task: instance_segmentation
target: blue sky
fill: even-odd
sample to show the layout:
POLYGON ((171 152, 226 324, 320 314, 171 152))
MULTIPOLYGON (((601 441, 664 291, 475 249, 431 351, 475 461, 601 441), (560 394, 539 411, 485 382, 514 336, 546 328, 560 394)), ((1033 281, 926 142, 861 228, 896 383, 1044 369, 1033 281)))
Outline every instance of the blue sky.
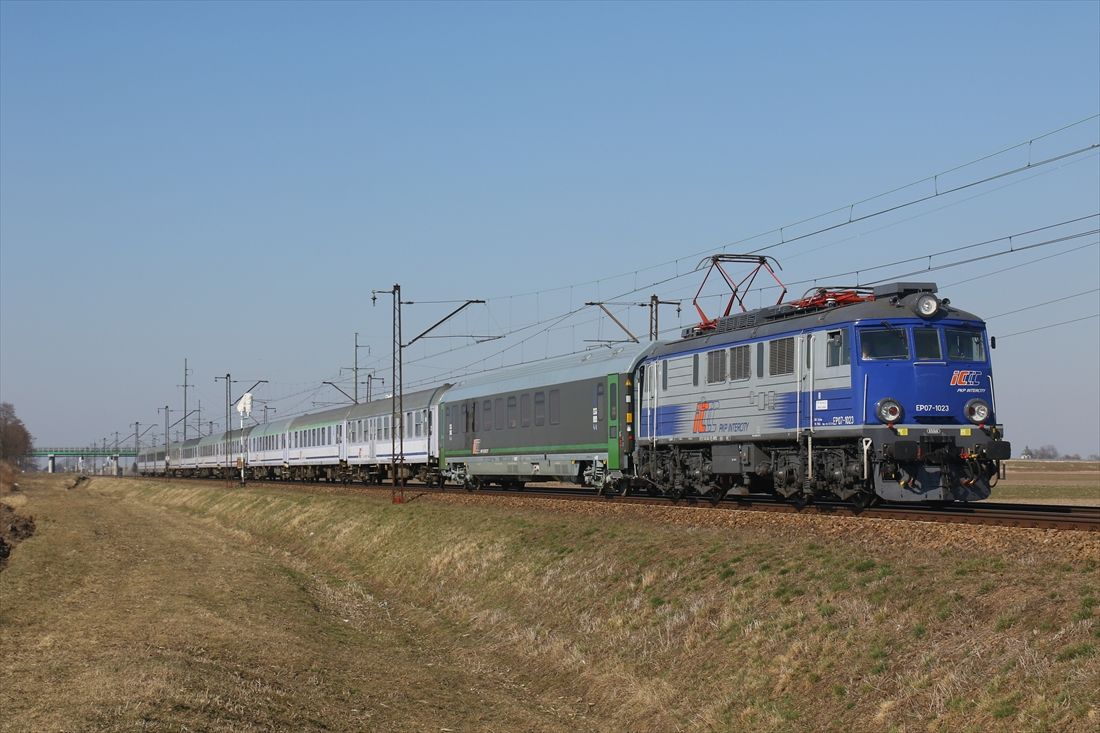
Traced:
MULTIPOLYGON (((371 307, 370 290, 403 285, 406 333, 415 334, 454 307, 434 300, 488 298, 442 329, 441 335, 512 335, 476 347, 463 337, 421 342, 409 349, 406 384, 586 347, 586 339, 615 338, 615 326, 589 309, 544 329, 511 333, 596 299, 691 298, 702 274, 687 275, 701 253, 934 174, 1100 112, 1100 4, 678 4, 24 3, 0 3, 0 398, 12 402, 41 444, 84 443, 158 419, 156 406, 180 407, 183 359, 188 357, 204 411, 214 420, 222 413, 221 373, 270 382, 256 392, 283 416, 340 396, 320 381, 340 378, 359 331, 362 362, 389 379, 390 315, 387 301, 371 307)), ((995 358, 1001 416, 1017 445, 1053 443, 1067 452, 1100 453, 1098 319, 1048 329, 1043 326, 1100 312, 1100 255, 1091 236, 933 274, 954 303, 986 317, 1080 292, 1084 295, 989 321, 993 334, 1042 329, 1001 340, 995 358), (1056 257, 994 276, 973 278, 1049 255, 1056 257)), ((1100 163, 1094 151, 776 248, 785 280, 801 281, 1012 234, 1100 211, 1100 163)), ((966 182, 1100 141, 1097 119, 943 177, 932 186, 966 182)), ((644 308, 616 308, 637 333, 647 330, 644 308)), ((690 325, 690 310, 669 310, 662 325, 690 325)), ((1030 241, 1097 228, 1095 218, 1030 241)), ((928 186, 899 192, 881 202, 909 201, 928 186)))

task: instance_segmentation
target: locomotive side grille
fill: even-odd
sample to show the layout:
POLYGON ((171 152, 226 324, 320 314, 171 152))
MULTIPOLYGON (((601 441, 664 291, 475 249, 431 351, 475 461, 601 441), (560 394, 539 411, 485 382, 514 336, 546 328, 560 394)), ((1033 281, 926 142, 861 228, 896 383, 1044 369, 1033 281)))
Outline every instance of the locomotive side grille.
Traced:
POLYGON ((794 338, 785 338, 769 342, 769 374, 774 375, 779 375, 790 374, 794 372, 794 338))

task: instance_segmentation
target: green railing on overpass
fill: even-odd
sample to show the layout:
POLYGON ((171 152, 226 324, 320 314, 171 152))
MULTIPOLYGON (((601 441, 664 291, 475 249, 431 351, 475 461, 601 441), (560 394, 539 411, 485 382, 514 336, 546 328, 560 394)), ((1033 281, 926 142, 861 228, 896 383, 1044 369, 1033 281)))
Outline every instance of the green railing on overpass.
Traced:
POLYGON ((61 448, 35 448, 29 453, 33 457, 47 457, 51 456, 60 457, 136 457, 136 451, 132 448, 107 449, 97 448, 85 448, 63 447, 61 448))

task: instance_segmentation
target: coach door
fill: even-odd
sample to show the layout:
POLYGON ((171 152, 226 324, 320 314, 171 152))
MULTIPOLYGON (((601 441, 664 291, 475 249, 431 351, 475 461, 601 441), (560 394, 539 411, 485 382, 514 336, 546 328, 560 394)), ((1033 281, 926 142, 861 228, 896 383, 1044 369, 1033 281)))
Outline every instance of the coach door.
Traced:
POLYGON ((620 408, 620 386, 618 373, 607 376, 607 431, 608 469, 617 470, 621 468, 621 446, 619 414, 620 408))

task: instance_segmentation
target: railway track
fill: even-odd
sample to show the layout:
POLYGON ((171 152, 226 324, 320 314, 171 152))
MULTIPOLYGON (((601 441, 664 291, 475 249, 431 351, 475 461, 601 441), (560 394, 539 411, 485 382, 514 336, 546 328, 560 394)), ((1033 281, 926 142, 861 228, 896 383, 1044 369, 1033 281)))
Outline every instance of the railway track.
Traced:
MULTIPOLYGON (((983 502, 979 503, 934 505, 880 504, 865 509, 842 502, 818 502, 806 504, 796 504, 765 495, 733 496, 715 502, 705 498, 689 497, 676 500, 657 496, 615 496, 599 495, 591 490, 549 486, 529 486, 521 490, 483 488, 471 493, 484 496, 538 497, 596 502, 612 502, 644 505, 705 507, 719 510, 773 512, 833 516, 844 516, 911 521, 1100 532, 1100 506, 1025 504, 983 502)), ((393 486, 315 482, 277 481, 269 484, 277 486, 351 488, 356 490, 393 491, 393 486)), ((405 494, 442 493, 465 493, 461 487, 440 488, 412 483, 404 488, 405 494)), ((231 483, 221 479, 185 479, 213 483, 224 486, 231 483)), ((267 485, 270 483, 253 480, 249 484, 267 485)))
MULTIPOLYGON (((866 509, 841 502, 821 502, 801 505, 778 500, 768 496, 728 497, 716 503, 706 499, 690 498, 676 500, 660 497, 602 497, 591 494, 578 494, 576 489, 525 489, 522 494, 536 494, 557 498, 568 498, 595 501, 612 501, 639 504, 712 507, 717 509, 809 514, 963 524, 1088 531, 1100 531, 1100 506, 1046 505, 1039 504, 983 503, 935 505, 881 504, 866 509)), ((483 489, 477 493, 516 496, 516 491, 483 489)))

